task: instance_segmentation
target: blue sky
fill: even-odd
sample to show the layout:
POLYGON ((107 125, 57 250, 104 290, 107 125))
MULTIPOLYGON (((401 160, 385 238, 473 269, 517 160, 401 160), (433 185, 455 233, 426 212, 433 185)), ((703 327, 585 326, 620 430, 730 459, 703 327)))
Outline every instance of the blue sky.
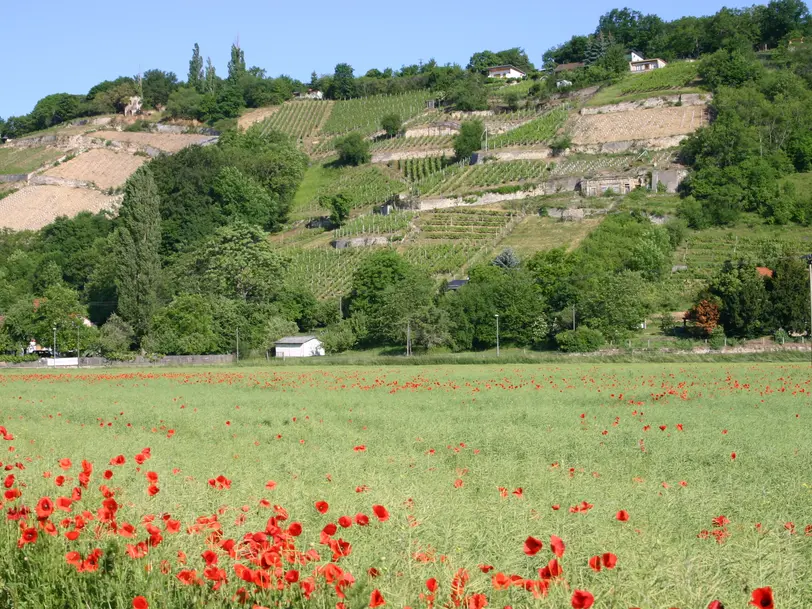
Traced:
MULTIPOLYGON (((465 65, 473 52, 488 49, 495 51, 516 46, 524 47, 533 62, 539 65, 542 52, 574 35, 592 32, 601 13, 627 4, 622 0, 582 0, 578 3, 519 0, 505 4, 482 0, 442 2, 375 2, 368 0, 271 1, 267 0, 138 0, 133 3, 111 0, 77 0, 73 1, 39 0, 31 4, 10 2, 4 7, 0 38, 0 117, 28 113, 39 98, 55 92, 85 93, 97 82, 154 68, 174 71, 181 78, 185 78, 193 44, 199 42, 203 56, 210 56, 220 74, 224 74, 231 44, 239 37, 248 64, 267 68, 269 75, 287 74, 306 81, 312 72, 330 73, 337 62, 349 62, 359 75, 374 67, 394 67, 434 58, 441 64, 455 62, 465 65)), ((724 3, 714 0, 686 0, 678 2, 629 2, 628 6, 646 13, 653 12, 668 20, 685 15, 714 14, 724 3)))

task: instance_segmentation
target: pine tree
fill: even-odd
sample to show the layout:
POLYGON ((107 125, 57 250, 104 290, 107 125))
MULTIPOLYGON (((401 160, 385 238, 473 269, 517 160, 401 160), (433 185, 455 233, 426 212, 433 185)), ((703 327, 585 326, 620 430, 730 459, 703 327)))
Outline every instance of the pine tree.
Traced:
POLYGON ((121 317, 132 326, 140 342, 149 332, 152 319, 157 307, 157 291, 161 270, 159 251, 161 236, 161 220, 157 187, 150 170, 143 166, 127 180, 124 198, 119 214, 119 227, 117 231, 117 253, 116 284, 118 292, 118 311, 121 317))
POLYGON ((239 78, 246 70, 245 58, 244 57, 244 52, 237 44, 233 44, 231 50, 231 58, 228 64, 228 77, 229 81, 236 82, 239 78))
POLYGON ((199 44, 195 43, 192 58, 189 63, 188 86, 192 87, 201 92, 203 85, 203 60, 200 54, 199 44))

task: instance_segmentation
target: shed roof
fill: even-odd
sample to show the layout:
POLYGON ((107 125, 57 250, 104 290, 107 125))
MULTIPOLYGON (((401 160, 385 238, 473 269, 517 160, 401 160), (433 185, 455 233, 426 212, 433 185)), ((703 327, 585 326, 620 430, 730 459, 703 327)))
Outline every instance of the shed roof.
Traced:
POLYGON ((570 71, 579 68, 584 67, 585 64, 582 62, 573 62, 571 63, 559 64, 554 68, 554 72, 570 71))
POLYGON ((276 345, 283 344, 295 344, 297 345, 304 344, 312 340, 316 340, 318 337, 310 335, 311 336, 292 336, 284 337, 280 339, 275 342, 276 345))

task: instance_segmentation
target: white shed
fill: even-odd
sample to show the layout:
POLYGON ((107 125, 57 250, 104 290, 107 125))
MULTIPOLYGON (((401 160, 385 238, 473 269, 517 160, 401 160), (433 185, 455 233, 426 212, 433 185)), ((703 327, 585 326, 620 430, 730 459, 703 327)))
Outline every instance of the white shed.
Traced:
POLYGON ((275 342, 275 356, 284 358, 289 357, 301 357, 322 356, 326 354, 321 341, 314 336, 289 336, 282 338, 275 342))
POLYGON ((520 79, 526 76, 525 72, 511 65, 504 65, 500 66, 488 67, 488 76, 491 78, 520 79))

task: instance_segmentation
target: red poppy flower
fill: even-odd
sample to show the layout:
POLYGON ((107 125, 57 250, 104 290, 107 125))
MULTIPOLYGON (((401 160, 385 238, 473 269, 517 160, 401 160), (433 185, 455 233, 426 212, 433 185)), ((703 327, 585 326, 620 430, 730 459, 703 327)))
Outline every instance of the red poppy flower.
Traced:
POLYGON ((154 496, 159 493, 160 488, 153 484, 148 487, 148 493, 150 496, 154 496))
POLYGON ((372 591, 370 598, 369 605, 371 609, 381 606, 385 605, 386 603, 382 595, 378 589, 372 591))
POLYGON ((564 554, 565 550, 565 545, 562 539, 554 535, 551 535, 550 542, 551 548, 553 552, 558 558, 562 558, 564 554))
POLYGON ((145 597, 141 596, 136 596, 132 602, 133 609, 148 609, 149 605, 145 597))
POLYGON ((707 609, 724 609, 724 605, 719 601, 718 600, 714 600, 708 605, 707 609))
POLYGON ((59 464, 60 468, 66 471, 70 469, 72 465, 71 459, 67 458, 64 458, 59 460, 59 464))
POLYGON ((378 577, 380 575, 380 571, 376 568, 374 567, 370 567, 367 571, 368 576, 372 578, 378 577))
POLYGON ((593 556, 589 558, 588 563, 591 569, 596 572, 600 571, 602 567, 601 562, 601 556, 593 556))
POLYGON ((36 507, 36 511, 38 520, 44 520, 50 517, 54 510, 54 505, 49 497, 42 497, 38 502, 36 507))
POLYGON ((774 609, 774 604, 772 591, 771 587, 762 587, 752 591, 751 600, 749 604, 760 609, 774 609))
POLYGON ((478 565, 478 567, 481 571, 481 572, 486 574, 493 570, 495 568, 491 565, 483 564, 478 565))
POLYGON ((122 455, 118 455, 110 460, 110 464, 116 466, 120 466, 125 464, 126 460, 124 456, 122 455))
POLYGON ((429 591, 433 593, 437 590, 438 586, 438 582, 435 578, 431 578, 426 581, 426 586, 429 591))
POLYGON ((587 609, 591 608, 594 602, 594 596, 590 592, 583 590, 576 590, 573 593, 571 600, 572 609, 587 609))
POLYGON ((285 580, 290 584, 296 583, 299 579, 299 572, 296 570, 288 570, 284 576, 285 580))
POLYGON ((601 557, 602 563, 605 568, 611 569, 615 568, 617 561, 617 556, 612 553, 604 553, 601 557))
POLYGON ((277 484, 275 481, 268 481, 265 486, 268 490, 273 490, 276 488, 277 484))
POLYGON ((629 513, 625 510, 621 510, 617 512, 616 517, 617 521, 625 522, 629 520, 629 513))
POLYGON ((288 532, 292 537, 298 537, 302 532, 302 525, 298 522, 292 522, 288 528, 288 532))
POLYGON ((529 556, 533 556, 539 552, 543 547, 543 543, 538 539, 531 536, 527 536, 529 537, 525 540, 523 550, 525 554, 529 556))
POLYGON ((358 513, 355 517, 355 523, 360 526, 364 526, 368 525, 369 521, 369 517, 366 515, 362 513, 358 513))
POLYGON ((461 479, 459 478, 454 481, 453 485, 455 488, 459 488, 463 487, 464 483, 465 482, 461 479))
POLYGON ((356 452, 362 452, 366 451, 366 446, 364 445, 356 445, 353 450, 356 452))
POLYGON ((345 528, 349 528, 352 524, 352 518, 348 516, 342 516, 338 519, 338 523, 341 527, 345 528))
POLYGON ((325 514, 329 509, 329 505, 327 502, 323 501, 316 501, 315 506, 316 510, 321 514, 325 514))
POLYGON ((37 541, 38 534, 36 529, 30 527, 23 530, 20 538, 18 541, 18 548, 22 548, 25 544, 34 543, 37 541))
POLYGON ((467 603, 468 609, 483 609, 488 604, 487 597, 483 594, 479 593, 475 594, 468 598, 467 603))
POLYGON ((71 551, 66 554, 66 563, 73 566, 77 566, 81 564, 81 557, 80 553, 75 551, 71 551))
POLYGON ((492 585, 494 589, 498 591, 505 590, 509 589, 513 582, 511 578, 503 573, 500 572, 492 577, 492 585))
POLYGON ((551 506, 554 511, 556 511, 560 510, 560 505, 558 504, 554 504, 551 506))
POLYGON ((389 518, 389 512, 384 506, 380 505, 373 505, 372 508, 373 512, 380 522, 386 522, 389 518))

